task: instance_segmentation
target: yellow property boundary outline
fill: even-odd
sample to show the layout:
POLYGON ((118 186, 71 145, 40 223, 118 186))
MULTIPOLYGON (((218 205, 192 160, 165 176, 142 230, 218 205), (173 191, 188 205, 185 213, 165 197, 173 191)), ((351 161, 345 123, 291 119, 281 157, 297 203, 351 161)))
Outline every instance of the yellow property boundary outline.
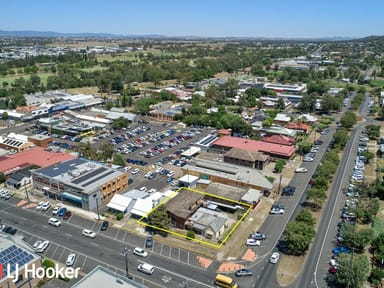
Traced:
POLYGON ((252 208, 252 205, 246 203, 233 200, 228 198, 222 197, 212 194, 184 187, 181 187, 173 193, 164 199, 156 206, 138 220, 137 221, 138 224, 158 230, 186 239, 205 245, 218 249, 220 249, 226 242, 232 234, 237 228, 243 220, 248 214, 252 208), (185 190, 189 191, 193 193, 197 193, 214 198, 225 200, 229 202, 235 203, 249 208, 245 212, 240 219, 235 224, 231 230, 227 234, 223 240, 218 244, 213 244, 202 240, 191 238, 184 234, 179 233, 169 230, 157 227, 144 222, 142 221, 145 219, 159 207, 178 194, 180 190, 185 190))

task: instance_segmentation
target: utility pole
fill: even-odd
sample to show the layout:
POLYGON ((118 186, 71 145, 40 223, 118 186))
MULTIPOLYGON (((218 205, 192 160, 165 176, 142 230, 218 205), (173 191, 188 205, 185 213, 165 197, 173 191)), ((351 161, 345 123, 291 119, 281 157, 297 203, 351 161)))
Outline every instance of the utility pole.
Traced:
POLYGON ((133 278, 129 276, 128 258, 128 254, 130 251, 127 246, 124 246, 123 250, 123 254, 125 257, 125 268, 126 276, 127 278, 131 279, 133 278))

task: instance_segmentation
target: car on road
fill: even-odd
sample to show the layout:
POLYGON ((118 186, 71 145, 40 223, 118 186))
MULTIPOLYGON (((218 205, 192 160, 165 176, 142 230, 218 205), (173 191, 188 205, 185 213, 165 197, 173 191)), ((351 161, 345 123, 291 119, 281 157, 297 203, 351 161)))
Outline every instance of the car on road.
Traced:
POLYGON ((48 224, 49 224, 53 226, 60 227, 62 225, 61 220, 60 222, 57 218, 51 217, 50 219, 49 217, 48 224))
POLYGON ((270 212, 269 213, 273 215, 281 215, 285 213, 285 211, 284 207, 283 207, 279 205, 273 205, 271 208, 270 212))
POLYGON ((136 255, 144 258, 148 256, 148 252, 142 248, 138 247, 136 247, 135 249, 134 247, 133 254, 135 254, 136 255))
POLYGON ((283 195, 288 196, 293 196, 295 192, 296 188, 293 186, 289 186, 291 185, 284 187, 283 190, 283 195))
POLYGON ((252 276, 253 274, 251 270, 243 268, 243 269, 236 270, 235 272, 235 276, 237 277, 248 276, 252 276))
POLYGON ((35 252, 40 253, 44 252, 49 245, 51 243, 47 240, 42 242, 35 248, 35 252))
POLYGON ((154 266, 151 265, 147 263, 143 263, 138 265, 137 270, 146 274, 151 275, 153 274, 154 270, 154 266))
POLYGON ((295 172, 296 173, 304 173, 308 172, 308 169, 304 167, 300 167, 296 169, 295 172))
POLYGON ((102 231, 106 231, 107 230, 109 226, 109 222, 107 221, 103 221, 103 223, 101 225, 100 230, 102 231))
POLYGON ((144 186, 139 189, 139 190, 143 192, 146 192, 148 190, 147 187, 144 186))
POLYGON ((152 235, 148 235, 145 240, 145 247, 147 248, 151 248, 153 245, 153 239, 152 235))
POLYGON ((350 250, 347 248, 343 246, 338 246, 340 247, 335 247, 332 249, 332 253, 336 255, 337 256, 342 253, 348 253, 346 254, 350 253, 350 250))
POLYGON ((13 226, 6 226, 4 225, 2 229, 3 232, 11 235, 15 235, 17 231, 17 229, 12 227, 13 226))
POLYGON ((64 216, 65 212, 66 214, 67 208, 66 207, 62 207, 62 209, 61 207, 57 214, 57 216, 61 217, 64 216))
POLYGON ((59 211, 61 208, 61 206, 57 206, 53 208, 55 209, 52 210, 52 215, 57 215, 59 211))
POLYGON ((68 266, 72 266, 74 263, 76 258, 76 254, 72 253, 70 254, 69 254, 66 261, 66 265, 68 266))
POLYGON ((273 252, 269 259, 269 263, 275 264, 279 261, 280 255, 278 252, 274 252, 274 254, 273 252))
POLYGON ((257 240, 266 240, 266 235, 264 233, 258 232, 254 232, 250 234, 249 237, 250 238, 257 240))
POLYGON ((3 199, 7 200, 9 199, 11 195, 8 190, 2 189, 4 190, 0 190, 0 198, 5 198, 3 199))
POLYGON ((52 206, 51 205, 49 202, 44 202, 42 206, 41 205, 41 210, 44 211, 50 210, 48 209, 52 206))
POLYGON ((82 235, 88 238, 92 238, 92 239, 96 238, 96 233, 94 231, 87 229, 83 229, 82 231, 82 235))
POLYGON ((312 162, 315 160, 311 157, 304 157, 303 160, 303 162, 312 162))
POLYGON ((249 246, 260 246, 261 242, 260 244, 260 240, 256 240, 256 239, 251 238, 246 240, 246 245, 249 246))
POLYGON ((67 220, 72 216, 72 212, 69 210, 67 210, 63 216, 63 220, 67 220))

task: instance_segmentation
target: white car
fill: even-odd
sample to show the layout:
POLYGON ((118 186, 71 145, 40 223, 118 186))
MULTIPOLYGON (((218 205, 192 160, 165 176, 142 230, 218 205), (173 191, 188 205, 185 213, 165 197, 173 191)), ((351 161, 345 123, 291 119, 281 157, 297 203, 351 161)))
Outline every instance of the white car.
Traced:
POLYGON ((72 253, 70 254, 69 254, 66 261, 66 265, 68 266, 72 266, 74 263, 76 258, 76 254, 72 253))
POLYGON ((48 223, 48 224, 58 227, 62 226, 61 225, 61 220, 60 222, 57 218, 51 217, 53 218, 49 218, 48 223))
POLYGON ((43 206, 45 202, 39 202, 36 207, 36 209, 40 209, 38 210, 42 209, 43 206))
POLYGON ((46 241, 41 242, 35 249, 35 252, 40 253, 44 252, 48 246, 49 246, 50 242, 46 240, 46 241))
POLYGON ((139 190, 143 192, 146 192, 148 190, 147 187, 144 186, 139 189, 139 190))
POLYGON ((91 230, 87 229, 83 229, 85 230, 82 230, 82 235, 88 238, 90 238, 94 239, 96 237, 96 233, 91 230))
POLYGON ((296 169, 295 172, 298 173, 304 173, 308 172, 308 169, 304 167, 300 167, 296 169))
POLYGON ((269 263, 276 264, 278 261, 280 257, 280 254, 278 252, 274 252, 274 254, 273 252, 269 259, 269 263))
POLYGON ((61 208, 61 206, 57 206, 53 208, 55 209, 52 210, 52 215, 57 215, 57 214, 61 208))
POLYGON ((52 205, 48 202, 44 202, 42 206, 41 207, 42 212, 43 211, 47 211, 51 206, 52 205))
POLYGON ((252 239, 247 239, 246 241, 246 245, 249 246, 260 246, 261 244, 262 243, 258 240, 254 239, 250 238, 252 239))
POLYGON ((315 160, 313 158, 309 157, 304 157, 303 161, 306 162, 312 162, 315 160))
POLYGON ((135 168, 131 173, 132 175, 136 175, 136 174, 140 173, 140 169, 139 168, 135 168))
POLYGON ((33 248, 35 249, 43 242, 41 240, 37 240, 33 245, 33 248))
POLYGON ((144 258, 148 256, 148 252, 146 251, 142 248, 136 247, 135 249, 134 247, 133 254, 135 254, 136 255, 144 258))
POLYGON ((151 275, 153 274, 154 270, 154 266, 151 265, 146 263, 143 263, 138 265, 137 270, 146 274, 151 275))

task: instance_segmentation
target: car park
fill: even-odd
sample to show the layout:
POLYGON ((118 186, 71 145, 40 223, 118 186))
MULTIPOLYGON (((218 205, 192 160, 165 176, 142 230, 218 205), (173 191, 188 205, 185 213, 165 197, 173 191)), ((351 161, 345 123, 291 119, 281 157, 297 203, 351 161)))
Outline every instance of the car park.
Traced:
POLYGON ((236 270, 235 272, 235 276, 237 277, 248 276, 252 276, 253 274, 251 270, 243 268, 243 269, 236 270))
POLYGON ((96 238, 96 233, 91 230, 87 229, 83 229, 82 231, 82 235, 88 238, 92 238, 92 239, 96 238))
POLYGON ((60 227, 62 225, 61 220, 60 222, 57 218, 51 217, 50 219, 49 217, 48 224, 49 224, 53 226, 60 227))
POLYGON ((102 231, 106 231, 107 230, 109 226, 109 222, 107 221, 103 221, 103 223, 101 225, 100 230, 102 231))
POLYGON ((256 239, 251 238, 246 240, 246 245, 249 246, 260 246, 261 244, 260 240, 256 240, 256 239))
POLYGON ((49 246, 50 242, 46 240, 46 241, 41 242, 35 249, 35 252, 40 253, 44 252, 47 248, 49 246))
POLYGON ((137 270, 146 274, 151 275, 154 273, 154 266, 147 263, 143 263, 138 265, 137 270))
POLYGON ((273 252, 269 259, 269 263, 275 264, 279 261, 280 255, 278 252, 273 252))
POLYGON ((76 254, 72 253, 68 255, 66 262, 66 266, 72 266, 74 263, 76 258, 76 254))
POLYGON ((137 247, 135 249, 134 247, 133 254, 135 254, 136 255, 144 258, 148 256, 148 252, 143 249, 144 248, 137 247))

